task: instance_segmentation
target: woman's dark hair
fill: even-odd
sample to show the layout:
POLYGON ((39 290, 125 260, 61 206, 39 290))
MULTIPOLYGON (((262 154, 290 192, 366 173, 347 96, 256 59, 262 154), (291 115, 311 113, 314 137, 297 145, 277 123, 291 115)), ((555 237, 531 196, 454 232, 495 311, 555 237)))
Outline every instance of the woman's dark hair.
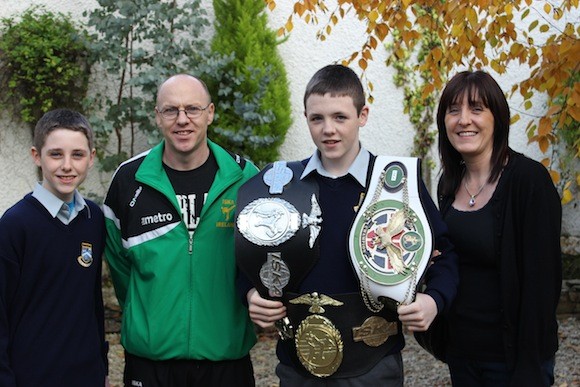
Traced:
POLYGON ((453 148, 447 135, 445 124, 445 116, 449 107, 459 102, 464 98, 468 98, 468 104, 472 106, 477 105, 479 99, 491 112, 494 119, 493 146, 491 161, 491 171, 488 182, 493 182, 498 178, 509 154, 508 139, 509 135, 510 113, 508 104, 505 95, 495 80, 487 73, 483 71, 465 71, 457 74, 449 81, 442 93, 437 112, 437 121, 439 144, 439 151, 443 170, 439 193, 443 195, 451 195, 455 193, 460 183, 465 169, 461 154, 453 148))

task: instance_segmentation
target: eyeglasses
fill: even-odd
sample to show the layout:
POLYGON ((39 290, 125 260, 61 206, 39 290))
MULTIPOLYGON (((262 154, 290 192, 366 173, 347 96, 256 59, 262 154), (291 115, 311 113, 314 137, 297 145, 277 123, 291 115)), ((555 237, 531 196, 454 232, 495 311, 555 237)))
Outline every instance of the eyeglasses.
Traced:
POLYGON ((175 107, 167 107, 160 111, 156 107, 156 111, 161 114, 164 119, 172 120, 176 119, 181 111, 185 113, 187 117, 191 119, 200 117, 205 110, 211 105, 211 101, 206 107, 191 106, 187 106, 182 109, 175 107))

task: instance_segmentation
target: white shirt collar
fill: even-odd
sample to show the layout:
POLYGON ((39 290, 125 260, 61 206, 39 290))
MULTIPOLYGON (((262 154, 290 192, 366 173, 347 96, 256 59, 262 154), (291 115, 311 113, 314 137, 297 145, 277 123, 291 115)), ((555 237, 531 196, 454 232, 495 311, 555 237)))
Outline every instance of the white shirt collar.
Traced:
POLYGON ((74 196, 75 206, 72 214, 68 217, 68 205, 49 191, 39 183, 37 183, 34 188, 32 195, 34 197, 46 208, 53 218, 57 217, 65 224, 69 223, 87 206, 87 215, 90 219, 90 211, 86 202, 80 193, 76 189, 74 192, 74 196))
MULTIPOLYGON (((349 168, 346 174, 351 174, 364 188, 366 185, 366 179, 370 158, 370 154, 366 149, 361 147, 361 148, 357 156, 349 168)), ((320 157, 318 149, 309 160, 300 178, 302 179, 314 171, 315 171, 322 176, 333 178, 337 178, 341 176, 334 176, 324 169, 320 157)))

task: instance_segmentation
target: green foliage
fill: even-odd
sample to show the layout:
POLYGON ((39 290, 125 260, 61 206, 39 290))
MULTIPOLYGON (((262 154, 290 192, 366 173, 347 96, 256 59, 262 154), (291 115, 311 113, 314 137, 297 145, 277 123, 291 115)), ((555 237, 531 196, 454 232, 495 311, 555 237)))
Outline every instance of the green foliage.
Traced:
POLYGON ((160 139, 154 121, 155 98, 158 84, 170 76, 179 73, 196 73, 200 63, 204 63, 208 48, 203 35, 209 23, 199 0, 187 1, 180 5, 175 1, 147 0, 98 0, 100 8, 84 14, 89 16, 88 24, 95 30, 91 48, 95 60, 100 66, 102 73, 97 75, 100 85, 114 85, 99 92, 86 103, 93 108, 106 113, 100 117, 91 115, 99 143, 101 166, 104 170, 112 170, 122 161, 133 155, 137 133, 144 133, 152 144, 160 139), (104 149, 113 133, 117 141, 116 150, 105 154, 104 149))
MULTIPOLYGON (((434 89, 429 93, 425 92, 427 86, 433 84, 432 70, 415 71, 416 63, 423 63, 427 55, 436 47, 441 47, 441 41, 437 34, 420 26, 422 38, 414 50, 397 49, 395 53, 393 44, 386 44, 386 48, 392 53, 387 61, 387 65, 391 66, 397 71, 394 77, 394 82, 397 87, 403 87, 404 92, 403 107, 416 132, 414 139, 413 149, 411 155, 422 159, 422 173, 426 184, 430 186, 431 171, 434 167, 434 160, 428 155, 435 141, 437 132, 430 129, 433 123, 440 91, 434 89)), ((417 6, 415 10, 420 17, 428 17, 435 23, 439 22, 436 13, 431 9, 424 9, 417 6)), ((393 39, 397 40, 401 37, 399 31, 392 31, 393 39)))
POLYGON ((33 125, 44 113, 52 109, 65 107, 82 111, 81 101, 86 94, 90 65, 87 59, 87 34, 70 20, 70 15, 48 12, 38 7, 31 7, 20 16, 2 19, 2 38, 0 42, 0 83, 5 91, 2 96, 3 102, 9 106, 13 106, 24 122, 33 125))
POLYGON ((291 110, 286 72, 282 61, 277 51, 278 43, 275 32, 268 28, 264 0, 214 0, 215 22, 215 33, 212 43, 213 51, 224 55, 234 54, 223 70, 224 77, 209 84, 217 103, 217 118, 214 125, 217 141, 233 151, 242 154, 261 166, 278 159, 278 150, 291 123, 291 110))
MULTIPOLYGON (((160 140, 153 114, 158 84, 170 76, 179 73, 188 73, 199 77, 207 83, 216 106, 216 119, 210 130, 210 137, 222 145, 257 162, 273 159, 271 148, 280 145, 290 120, 290 112, 288 92, 271 91, 271 85, 284 70, 279 60, 273 64, 263 65, 263 55, 255 59, 261 64, 252 68, 250 63, 243 71, 238 71, 237 58, 246 57, 248 52, 235 45, 223 51, 213 53, 206 39, 209 22, 199 0, 185 2, 154 0, 99 0, 100 8, 88 13, 90 26, 95 30, 91 51, 102 72, 97 75, 101 85, 115 85, 98 92, 86 103, 94 109, 105 113, 100 116, 90 115, 97 132, 102 170, 112 170, 121 162, 134 154, 135 137, 140 133, 145 133, 151 144, 160 140), (116 149, 103 152, 111 136, 116 140, 116 149), (282 109, 287 119, 274 127, 285 129, 273 131, 275 121, 281 122, 282 109)), ((268 52, 275 50, 276 42, 272 34, 271 41, 263 40, 261 44, 271 44, 268 52)), ((265 26, 266 16, 260 15, 265 26)), ((257 8, 259 0, 252 5, 257 8)))
MULTIPOLYGON (((580 171, 578 169, 580 154, 580 122, 570 117, 559 127, 554 124, 553 131, 561 145, 557 147, 553 147, 553 161, 557 160, 560 177, 552 178, 562 194, 562 203, 565 204, 578 199, 580 183, 580 171)), ((567 86, 571 88, 575 87, 580 80, 580 71, 574 71, 567 81, 567 86)), ((560 95, 555 100, 555 106, 565 106, 568 102, 564 96, 560 95)), ((554 114, 560 118, 561 111, 554 114)))

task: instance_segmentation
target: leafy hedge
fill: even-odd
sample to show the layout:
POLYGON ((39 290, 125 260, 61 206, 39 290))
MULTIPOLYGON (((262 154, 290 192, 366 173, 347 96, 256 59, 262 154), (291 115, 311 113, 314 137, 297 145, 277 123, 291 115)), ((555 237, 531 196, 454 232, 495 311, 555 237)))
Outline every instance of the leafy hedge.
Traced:
POLYGON ((278 42, 275 33, 267 25, 264 0, 213 0, 215 15, 215 32, 212 44, 212 51, 224 55, 233 54, 233 58, 225 68, 225 72, 235 76, 231 81, 211 85, 213 95, 216 96, 217 118, 214 124, 214 136, 219 143, 236 152, 248 157, 261 166, 278 159, 278 148, 282 143, 291 124, 291 110, 288 85, 285 68, 277 49, 278 42))
POLYGON ((55 108, 66 107, 82 111, 82 101, 86 93, 90 71, 90 64, 87 59, 87 38, 84 30, 72 23, 70 15, 45 11, 40 7, 31 7, 19 17, 3 18, 1 22, 0 57, 0 82, 5 92, 2 98, 5 104, 14 108, 24 122, 34 124, 44 113, 55 108))

